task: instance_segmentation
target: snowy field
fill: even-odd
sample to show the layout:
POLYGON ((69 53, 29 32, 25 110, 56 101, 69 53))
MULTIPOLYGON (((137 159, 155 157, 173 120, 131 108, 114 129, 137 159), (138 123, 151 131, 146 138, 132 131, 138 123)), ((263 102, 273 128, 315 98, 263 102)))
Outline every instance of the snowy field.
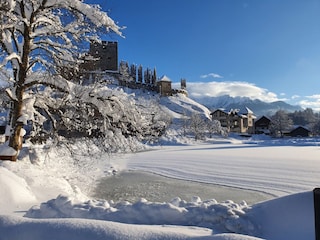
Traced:
POLYGON ((70 154, 63 148, 56 148, 50 151, 40 148, 16 163, 8 162, 0 162, 0 213, 0 240, 24 239, 28 240, 49 239, 182 239, 207 239, 232 240, 269 239, 273 240, 288 239, 294 240, 303 239, 314 239, 313 195, 312 190, 319 185, 320 170, 319 157, 319 139, 229 139, 213 140, 204 144, 197 144, 154 147, 146 151, 134 154, 111 156, 97 154, 88 161, 88 157, 76 156, 76 160, 71 160, 70 154), (153 202, 143 199, 136 202, 115 202, 110 199, 92 199, 93 188, 100 178, 111 174, 115 170, 141 170, 175 178, 265 192, 273 195, 274 199, 251 205, 246 204, 246 199, 240 202, 229 200, 219 202, 214 199, 201 199, 195 196, 191 199, 182 199, 177 196, 169 202, 153 202), (33 159, 26 157, 34 155, 33 159), (30 164, 31 159, 35 164, 30 164))
POLYGON ((255 140, 252 139, 247 141, 233 140, 223 142, 219 141, 201 145, 191 146, 179 146, 165 147, 161 148, 156 151, 151 151, 133 155, 127 165, 129 169, 142 170, 156 173, 162 175, 175 178, 235 187, 245 189, 249 189, 268 193, 278 197, 293 193, 311 190, 315 187, 320 185, 319 179, 320 175, 320 160, 319 155, 320 151, 319 142, 314 139, 305 140, 301 139, 267 140, 269 141, 255 140))

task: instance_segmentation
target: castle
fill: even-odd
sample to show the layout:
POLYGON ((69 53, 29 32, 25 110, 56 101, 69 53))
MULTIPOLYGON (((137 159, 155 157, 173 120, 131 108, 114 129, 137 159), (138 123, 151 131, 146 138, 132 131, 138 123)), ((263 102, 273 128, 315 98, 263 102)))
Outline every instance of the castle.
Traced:
POLYGON ((102 41, 101 43, 95 42, 91 42, 89 52, 84 58, 84 62, 81 68, 83 72, 84 78, 90 82, 97 81, 101 75, 110 75, 117 79, 120 86, 128 87, 134 89, 143 89, 158 92, 162 96, 171 96, 172 94, 179 93, 187 94, 186 89, 186 80, 181 78, 181 89, 173 89, 171 80, 166 76, 159 78, 157 76, 156 69, 152 70, 148 68, 144 71, 141 65, 137 66, 133 64, 129 66, 128 62, 122 61, 121 60, 118 66, 118 43, 114 41, 102 41))

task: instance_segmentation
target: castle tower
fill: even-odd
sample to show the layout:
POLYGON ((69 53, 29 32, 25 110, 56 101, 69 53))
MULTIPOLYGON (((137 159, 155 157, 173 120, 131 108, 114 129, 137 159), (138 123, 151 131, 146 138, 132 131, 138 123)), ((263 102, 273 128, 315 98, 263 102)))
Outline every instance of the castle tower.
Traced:
POLYGON ((91 69, 95 70, 108 71, 118 71, 118 43, 114 41, 102 41, 101 43, 95 42, 90 43, 90 47, 89 54, 95 59, 90 63, 93 65, 91 69))
POLYGON ((182 90, 186 90, 186 79, 181 79, 181 88, 182 90))
POLYGON ((172 94, 172 90, 171 81, 168 77, 164 75, 163 78, 162 76, 158 82, 157 87, 158 85, 158 90, 161 96, 171 96, 172 94))

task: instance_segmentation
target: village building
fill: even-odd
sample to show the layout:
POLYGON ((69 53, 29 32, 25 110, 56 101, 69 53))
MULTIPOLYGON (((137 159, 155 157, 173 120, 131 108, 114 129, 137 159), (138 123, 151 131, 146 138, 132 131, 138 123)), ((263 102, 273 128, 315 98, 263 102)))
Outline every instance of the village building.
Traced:
POLYGON ((222 127, 224 127, 230 132, 238 133, 243 134, 254 134, 254 121, 256 117, 255 116, 252 111, 248 108, 246 108, 246 112, 244 113, 239 113, 241 112, 237 109, 233 109, 227 112, 227 111, 220 109, 218 109, 211 113, 212 120, 218 120, 220 123, 222 127))
POLYGON ((256 122, 255 120, 255 133, 258 134, 264 134, 269 135, 270 133, 270 129, 271 121, 268 117, 264 116, 260 117, 256 122))
POLYGON ((311 137, 311 131, 305 127, 301 126, 299 126, 295 128, 289 132, 289 136, 292 137, 311 137))

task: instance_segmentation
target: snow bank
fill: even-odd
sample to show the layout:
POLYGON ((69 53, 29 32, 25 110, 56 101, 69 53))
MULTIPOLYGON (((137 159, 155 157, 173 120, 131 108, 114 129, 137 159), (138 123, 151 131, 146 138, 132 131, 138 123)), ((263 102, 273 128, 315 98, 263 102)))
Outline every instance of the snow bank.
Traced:
MULTIPOLYGON (((46 220, 29 219, 18 217, 0 216, 0 229, 1 233, 0 240, 12 240, 16 239, 31 240, 41 240, 45 239, 62 240, 75 240, 91 240, 106 239, 110 240, 115 239, 128 240, 137 239, 141 240, 154 239, 164 240, 169 239, 189 239, 209 236, 212 235, 212 231, 208 229, 197 228, 193 227, 163 226, 155 226, 131 225, 105 221, 78 219, 44 219, 46 220)), ((223 239, 218 237, 216 238, 205 238, 208 239, 223 239)), ((237 237, 229 239, 242 239, 237 237)))
POLYGON ((313 196, 312 192, 303 192, 260 203, 250 207, 244 202, 237 204, 231 201, 227 201, 219 203, 215 200, 201 201, 201 199, 195 197, 190 203, 177 198, 168 203, 159 203, 149 202, 143 199, 135 203, 125 202, 115 203, 102 200, 92 200, 85 202, 74 203, 70 198, 63 196, 57 198, 41 204, 40 208, 36 207, 29 210, 25 216, 32 218, 77 218, 96 219, 119 222, 130 224, 173 225, 204 227, 212 229, 214 233, 234 233, 260 237, 264 239, 275 240, 292 239, 290 240, 311 239, 315 238, 313 203, 313 196))
MULTIPOLYGON (((103 200, 94 200, 82 195, 77 185, 84 189, 90 190, 89 186, 94 184, 96 179, 106 174, 110 169, 110 165, 122 164, 118 156, 110 162, 106 155, 90 159, 80 154, 80 149, 72 158, 64 148, 55 151, 35 150, 22 160, 15 162, 0 162, 0 214, 10 214, 10 216, 0 216, 0 240, 25 239, 23 240, 64 239, 72 240, 77 239, 191 239, 238 240, 266 239, 271 240, 302 240, 314 239, 313 195, 311 191, 294 194, 249 206, 245 202, 237 203, 232 201, 218 202, 214 200, 203 201, 196 197, 189 202, 176 198, 168 202, 150 202, 144 199, 134 203, 126 202, 115 202, 103 200), (37 203, 39 207, 33 207, 22 217, 15 216, 37 203), (31 164, 31 155, 38 160, 31 164), (60 193, 64 194, 56 197, 60 193)), ((187 165, 193 169, 186 173, 190 179, 198 179, 193 175, 196 171, 203 174, 214 175, 208 169, 219 164, 219 172, 225 174, 227 169, 237 167, 237 162, 242 165, 246 162, 250 167, 250 171, 234 169, 231 180, 236 185, 238 173, 243 172, 250 186, 261 187, 247 174, 256 173, 255 177, 262 175, 267 169, 267 165, 258 165, 263 162, 279 170, 277 163, 288 163, 281 166, 286 172, 279 171, 266 174, 263 186, 271 182, 276 189, 278 183, 282 184, 282 188, 288 190, 291 185, 283 184, 287 179, 296 187, 305 182, 311 186, 318 179, 311 174, 318 174, 316 170, 319 148, 315 146, 286 147, 251 147, 232 144, 228 147, 225 143, 196 147, 175 149, 174 159, 180 156, 179 169, 185 168, 187 165), (214 157, 223 157, 229 161, 214 162, 214 157), (249 159, 245 153, 254 154, 249 159), (228 168, 223 167, 223 163, 229 163, 228 168), (211 161, 215 165, 205 165, 211 161), (261 153, 270 153, 267 157, 261 153), (234 161, 231 156, 237 156, 234 161), (306 174, 309 178, 302 178, 306 174)), ((163 152, 149 152, 134 154, 140 159, 146 159, 154 165, 158 164, 149 154, 162 155, 161 163, 169 169, 175 169, 171 159, 163 152)), ((151 168, 143 160, 139 165, 151 168)), ((121 156, 127 161, 126 156, 121 156)))
POLYGON ((0 203, 1 209, 1 213, 9 213, 15 210, 22 209, 23 211, 25 207, 38 203, 35 196, 24 179, 16 175, 7 169, 0 166, 0 203))
POLYGON ((178 198, 173 199, 170 203, 159 203, 149 202, 145 198, 135 203, 125 202, 115 203, 104 200, 92 200, 80 203, 75 203, 69 198, 65 196, 58 196, 58 197, 40 205, 40 207, 34 207, 27 212, 25 216, 32 218, 82 218, 106 220, 134 224, 144 224, 161 225, 165 224, 191 226, 207 227, 220 232, 234 232, 252 235, 256 232, 253 224, 246 216, 246 212, 249 208, 245 202, 237 204, 232 201, 228 201, 220 203, 214 200, 203 201, 195 197, 192 202, 187 202, 178 198))
POLYGON ((315 239, 314 214, 313 191, 294 194, 254 205, 247 215, 251 217, 248 218, 255 221, 256 226, 261 230, 259 235, 266 239, 278 240, 291 239, 311 240, 315 239))

